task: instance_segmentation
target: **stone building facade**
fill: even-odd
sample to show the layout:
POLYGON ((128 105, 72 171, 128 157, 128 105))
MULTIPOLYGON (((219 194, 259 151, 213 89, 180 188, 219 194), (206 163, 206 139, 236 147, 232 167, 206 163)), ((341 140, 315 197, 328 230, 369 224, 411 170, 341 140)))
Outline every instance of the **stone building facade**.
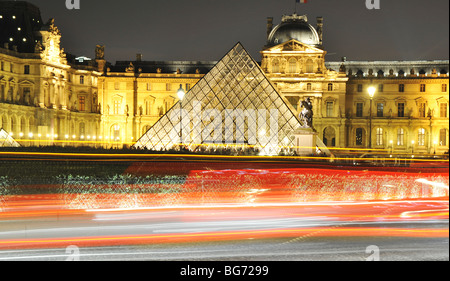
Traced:
MULTIPOLYGON (((178 102, 177 92, 180 87, 187 92, 213 68, 216 61, 144 61, 141 54, 131 61, 119 61, 114 64, 107 63, 104 46, 96 46, 95 59, 79 58, 65 52, 60 45, 61 34, 53 19, 43 24, 38 8, 25 2, 1 1, 0 18, 1 33, 0 44, 0 126, 23 145, 91 145, 108 147, 133 144, 174 105, 178 102)), ((324 19, 319 16, 315 27, 310 24, 307 17, 294 14, 282 17, 280 24, 273 26, 273 17, 267 20, 267 44, 262 48, 260 67, 283 98, 291 105, 298 116, 302 100, 309 98, 313 101, 314 119, 313 125, 321 140, 330 148, 353 149, 377 149, 399 153, 446 153, 449 146, 449 75, 449 61, 349 61, 327 62, 323 40, 324 19), (372 86, 376 87, 376 92, 371 102, 367 89, 372 86)))

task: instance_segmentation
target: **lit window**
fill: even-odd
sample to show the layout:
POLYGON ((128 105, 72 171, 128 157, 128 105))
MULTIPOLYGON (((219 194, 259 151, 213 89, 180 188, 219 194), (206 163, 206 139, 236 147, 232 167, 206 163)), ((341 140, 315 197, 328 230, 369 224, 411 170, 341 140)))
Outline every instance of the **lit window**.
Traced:
POLYGON ((377 137, 376 142, 377 146, 382 146, 383 144, 383 129, 381 128, 377 128, 376 133, 376 139, 377 137))
POLYGON ((84 80, 85 77, 84 76, 80 76, 80 84, 82 84, 83 86, 85 79, 84 80))
POLYGON ((418 132, 418 145, 420 146, 424 146, 425 144, 425 130, 424 128, 420 128, 418 132))
POLYGON ((399 146, 403 146, 404 144, 404 129, 400 128, 397 131, 397 145, 399 146))
POLYGON ((280 71, 279 67, 279 63, 278 59, 274 59, 276 60, 273 60, 272 65, 272 73, 279 73, 280 71))
POLYGON ((333 117, 333 104, 334 106, 333 102, 327 102, 326 107, 327 117, 333 117))
POLYGON ((310 58, 308 61, 307 59, 306 66, 306 73, 313 73, 314 71, 314 64, 312 60, 310 58))
POLYGON ((290 61, 289 59, 289 73, 296 73, 297 71, 297 63, 295 59, 291 59, 290 61))
POLYGON ((384 108, 384 104, 382 103, 377 103, 377 117, 383 117, 384 108))
POLYGON ((357 87, 357 92, 363 92, 363 85, 362 84, 358 84, 357 87))
POLYGON ((114 114, 117 115, 119 114, 120 110, 120 104, 121 104, 119 100, 115 100, 114 103, 114 114))
POLYGON ((313 84, 309 83, 307 85, 307 91, 311 91, 312 89, 312 85, 313 84))
POLYGON ((447 92, 447 84, 442 84, 442 92, 447 92))

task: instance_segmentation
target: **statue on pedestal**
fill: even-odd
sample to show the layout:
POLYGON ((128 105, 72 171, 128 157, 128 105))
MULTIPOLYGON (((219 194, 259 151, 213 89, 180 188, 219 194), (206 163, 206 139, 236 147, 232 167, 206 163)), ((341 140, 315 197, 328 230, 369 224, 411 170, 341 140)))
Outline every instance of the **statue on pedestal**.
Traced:
POLYGON ((307 98, 301 102, 301 106, 302 110, 299 116, 301 121, 303 122, 302 128, 313 128, 313 110, 312 112, 313 106, 310 98, 309 97, 307 98))

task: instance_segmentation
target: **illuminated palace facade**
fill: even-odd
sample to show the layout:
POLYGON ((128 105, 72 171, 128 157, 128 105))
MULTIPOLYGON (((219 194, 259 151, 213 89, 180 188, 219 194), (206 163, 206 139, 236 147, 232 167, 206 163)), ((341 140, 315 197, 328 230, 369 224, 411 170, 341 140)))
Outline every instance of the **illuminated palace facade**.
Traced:
MULTIPOLYGON (((144 61, 141 54, 131 61, 121 61, 111 64, 106 61, 104 46, 96 46, 94 59, 66 54, 60 45, 61 34, 52 20, 43 24, 38 8, 25 2, 2 1, 0 5, 0 127, 11 134, 22 145, 92 145, 109 147, 113 145, 132 144, 143 135, 178 102, 177 92, 180 86, 187 92, 203 78, 217 63, 213 61, 144 61)), ((260 67, 268 79, 297 115, 301 109, 301 101, 308 97, 312 100, 314 108, 314 128, 321 140, 330 148, 360 148, 387 149, 396 153, 446 153, 449 147, 449 100, 448 83, 449 61, 348 61, 344 58, 338 62, 325 62, 326 51, 323 46, 323 18, 317 18, 317 25, 312 27, 306 16, 293 15, 283 16, 280 24, 274 26, 272 17, 267 20, 267 44, 262 48, 260 67), (371 85, 377 88, 373 98, 369 98, 368 89, 371 85)))

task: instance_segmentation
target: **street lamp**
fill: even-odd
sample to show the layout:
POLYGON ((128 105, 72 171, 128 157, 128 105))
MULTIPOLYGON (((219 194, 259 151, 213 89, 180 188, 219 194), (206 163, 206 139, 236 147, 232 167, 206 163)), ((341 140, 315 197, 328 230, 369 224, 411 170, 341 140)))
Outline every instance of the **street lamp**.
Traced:
POLYGON ((182 84, 180 84, 180 87, 177 93, 180 103, 180 150, 181 152, 181 147, 183 142, 182 137, 182 101, 185 95, 185 92, 182 87, 182 84))
POLYGON ((370 97, 370 115, 369 120, 370 118, 369 135, 369 148, 372 148, 372 105, 374 94, 375 96, 376 89, 374 86, 370 86, 368 89, 368 93, 370 97))

